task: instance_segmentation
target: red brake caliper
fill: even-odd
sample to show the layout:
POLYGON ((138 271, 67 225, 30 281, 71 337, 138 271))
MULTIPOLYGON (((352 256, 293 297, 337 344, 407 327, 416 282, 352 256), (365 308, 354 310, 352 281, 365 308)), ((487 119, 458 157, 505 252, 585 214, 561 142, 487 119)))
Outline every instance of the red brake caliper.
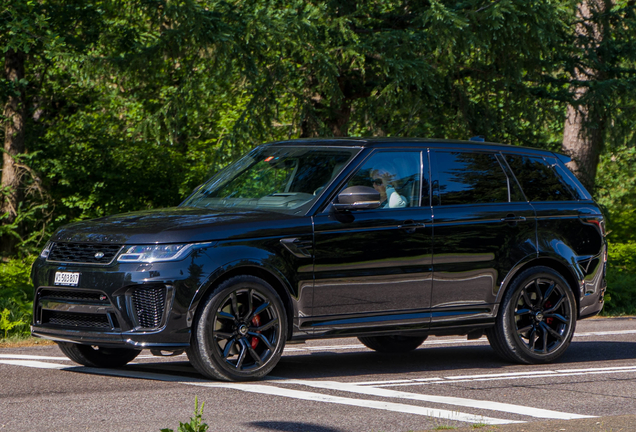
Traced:
MULTIPOLYGON (((553 323, 554 318, 553 318, 549 317, 551 318, 546 318, 546 322, 548 325, 552 325, 553 323)), ((549 302, 546 302, 544 306, 547 310, 548 309, 553 305, 549 302)))
MULTIPOLYGON (((256 327, 259 327, 261 322, 260 317, 259 315, 255 315, 251 321, 251 324, 256 327)), ((255 349, 259 343, 259 339, 257 337, 253 336, 250 342, 252 349, 255 349)))

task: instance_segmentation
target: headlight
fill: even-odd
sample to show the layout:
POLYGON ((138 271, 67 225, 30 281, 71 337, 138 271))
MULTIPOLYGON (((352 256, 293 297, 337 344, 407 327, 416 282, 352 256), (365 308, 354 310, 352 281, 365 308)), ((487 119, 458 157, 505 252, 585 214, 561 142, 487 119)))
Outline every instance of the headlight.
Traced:
POLYGON ((136 263, 141 262, 146 263, 170 261, 175 261, 184 257, 195 247, 200 247, 209 245, 212 243, 199 243, 195 244, 176 244, 160 245, 144 245, 126 246, 116 261, 127 263, 136 263))
POLYGON ((47 242, 43 250, 41 251, 40 256, 41 257, 46 259, 49 256, 53 243, 49 242, 47 242))

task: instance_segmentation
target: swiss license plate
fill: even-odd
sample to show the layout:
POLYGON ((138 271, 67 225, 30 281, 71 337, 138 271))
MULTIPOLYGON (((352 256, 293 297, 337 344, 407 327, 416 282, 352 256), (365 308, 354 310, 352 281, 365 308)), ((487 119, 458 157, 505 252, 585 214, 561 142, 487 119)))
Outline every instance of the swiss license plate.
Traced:
POLYGON ((57 285, 74 286, 78 286, 80 274, 79 272, 56 272, 55 275, 54 284, 57 285))

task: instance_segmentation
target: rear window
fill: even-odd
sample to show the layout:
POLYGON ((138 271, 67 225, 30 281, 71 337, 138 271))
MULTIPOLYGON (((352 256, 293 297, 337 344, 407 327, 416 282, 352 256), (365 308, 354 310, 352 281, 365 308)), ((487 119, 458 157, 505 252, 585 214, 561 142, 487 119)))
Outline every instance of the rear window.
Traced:
POLYGON ((578 194, 569 186, 568 181, 562 177, 563 173, 556 170, 558 166, 556 159, 552 158, 545 159, 540 157, 507 154, 505 157, 513 172, 519 182, 524 193, 529 201, 570 201, 579 199, 578 194))

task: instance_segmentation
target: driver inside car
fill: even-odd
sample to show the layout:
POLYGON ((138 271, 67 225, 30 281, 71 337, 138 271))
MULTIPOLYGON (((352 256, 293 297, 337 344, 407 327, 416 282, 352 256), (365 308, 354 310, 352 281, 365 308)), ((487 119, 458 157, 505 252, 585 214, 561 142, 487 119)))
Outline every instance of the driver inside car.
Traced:
POLYGON ((384 165, 372 169, 370 174, 373 184, 374 189, 380 193, 381 197, 381 208, 399 208, 406 207, 407 205, 406 199, 395 190, 394 182, 396 178, 395 169, 388 165, 384 165))

